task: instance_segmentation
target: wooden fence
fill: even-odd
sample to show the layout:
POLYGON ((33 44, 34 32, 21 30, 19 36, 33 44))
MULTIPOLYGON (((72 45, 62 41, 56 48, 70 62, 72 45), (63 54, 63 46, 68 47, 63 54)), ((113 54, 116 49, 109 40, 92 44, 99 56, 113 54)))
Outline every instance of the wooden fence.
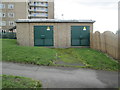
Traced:
POLYGON ((115 33, 108 31, 103 32, 105 33, 101 33, 97 31, 90 36, 92 36, 91 39, 91 48, 98 50, 99 50, 106 53, 115 59, 120 59, 119 55, 118 54, 119 50, 118 45, 119 47, 118 42, 118 34, 113 34, 115 33))

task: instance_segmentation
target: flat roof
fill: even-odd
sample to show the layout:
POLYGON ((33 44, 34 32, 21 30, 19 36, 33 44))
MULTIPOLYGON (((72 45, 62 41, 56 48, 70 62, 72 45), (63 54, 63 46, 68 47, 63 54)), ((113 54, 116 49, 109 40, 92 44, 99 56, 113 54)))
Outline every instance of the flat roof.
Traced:
POLYGON ((52 19, 20 19, 16 20, 16 23, 94 23, 96 21, 92 20, 66 20, 52 19))

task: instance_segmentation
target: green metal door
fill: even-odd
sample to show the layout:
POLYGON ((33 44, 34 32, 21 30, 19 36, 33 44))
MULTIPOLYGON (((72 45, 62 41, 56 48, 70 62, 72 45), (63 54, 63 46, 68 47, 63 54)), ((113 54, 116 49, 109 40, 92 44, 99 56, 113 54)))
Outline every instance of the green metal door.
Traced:
POLYGON ((71 45, 74 46, 89 46, 90 44, 90 26, 71 26, 71 45))
POLYGON ((53 46, 53 26, 34 26, 34 46, 53 46))

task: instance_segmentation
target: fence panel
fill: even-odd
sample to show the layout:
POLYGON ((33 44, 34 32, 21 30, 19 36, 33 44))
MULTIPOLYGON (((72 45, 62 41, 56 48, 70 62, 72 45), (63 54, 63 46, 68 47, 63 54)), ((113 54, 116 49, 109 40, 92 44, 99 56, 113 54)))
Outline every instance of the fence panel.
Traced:
POLYGON ((91 48, 98 50, 99 50, 106 53, 116 59, 120 59, 118 57, 118 34, 114 34, 113 32, 107 31, 103 33, 101 33, 97 31, 96 32, 92 34, 92 42, 91 40, 92 45, 91 48))

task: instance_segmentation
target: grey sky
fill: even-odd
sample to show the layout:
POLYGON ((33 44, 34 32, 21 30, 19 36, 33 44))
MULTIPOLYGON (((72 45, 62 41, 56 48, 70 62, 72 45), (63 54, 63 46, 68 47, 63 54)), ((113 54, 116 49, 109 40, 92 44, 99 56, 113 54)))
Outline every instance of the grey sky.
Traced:
POLYGON ((107 30, 111 31, 116 32, 117 29, 118 31, 118 1, 120 0, 55 0, 55 18, 60 19, 89 19, 96 20, 96 23, 94 25, 94 31, 100 31, 102 32, 107 30), (65 14, 64 15, 62 18, 61 14, 65 14))
MULTIPOLYGON (((111 31, 116 32, 118 29, 118 1, 120 1, 120 0, 55 0, 55 18, 58 19, 91 19, 96 21, 94 25, 94 31, 98 31, 103 32, 108 30, 111 31), (64 16, 61 15, 63 14, 64 16)), ((10 0, 12 2, 16 1, 17 2, 28 1, 26 0, 10 0)), ((9 0, 3 0, 4 2, 7 1, 6 2, 9 0)), ((50 0, 48 1, 52 1, 54 0, 50 0)))

